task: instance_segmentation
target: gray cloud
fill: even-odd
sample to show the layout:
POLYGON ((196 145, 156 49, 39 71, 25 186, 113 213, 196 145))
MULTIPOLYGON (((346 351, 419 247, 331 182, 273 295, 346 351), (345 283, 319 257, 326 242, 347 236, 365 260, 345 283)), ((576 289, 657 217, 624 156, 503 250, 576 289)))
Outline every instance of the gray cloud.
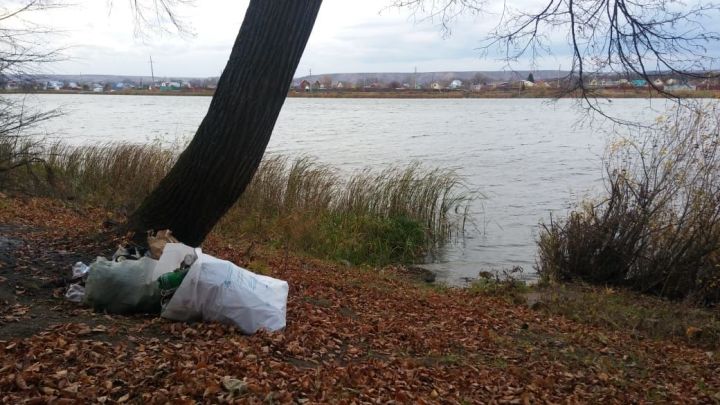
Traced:
MULTIPOLYGON (((471 70, 496 70, 508 66, 501 60, 502 52, 494 48, 484 57, 478 48, 483 45, 482 40, 498 20, 498 10, 483 16, 461 18, 454 23, 451 37, 444 38, 438 26, 430 21, 416 22, 407 10, 385 9, 390 0, 367 0, 359 3, 342 0, 326 0, 299 67, 298 74, 305 75, 311 67, 315 74, 344 72, 411 71, 415 66, 421 71, 471 70)), ((141 75, 149 73, 148 59, 152 54, 158 76, 214 76, 219 74, 227 59, 247 6, 247 1, 218 0, 214 1, 198 1, 196 6, 181 12, 192 25, 196 35, 188 38, 165 34, 139 38, 133 36, 132 17, 118 3, 109 16, 106 2, 86 0, 78 5, 46 16, 47 21, 61 24, 57 27, 66 32, 65 41, 74 46, 68 53, 72 60, 54 66, 57 73, 96 73, 141 75)), ((557 29, 547 32, 548 42, 552 44, 552 55, 537 59, 535 67, 541 69, 556 69, 559 65, 570 66, 566 32, 557 29)), ((515 0, 515 7, 537 7, 535 0, 515 0)), ((531 68, 531 61, 526 58, 512 65, 517 69, 531 68)), ((717 54, 719 45, 711 44, 711 51, 717 54)))

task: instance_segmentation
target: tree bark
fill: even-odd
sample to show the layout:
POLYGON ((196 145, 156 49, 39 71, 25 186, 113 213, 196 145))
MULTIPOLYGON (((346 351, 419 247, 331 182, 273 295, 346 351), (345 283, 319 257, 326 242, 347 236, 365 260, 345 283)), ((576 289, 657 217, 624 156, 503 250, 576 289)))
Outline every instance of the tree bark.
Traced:
POLYGON ((193 246, 199 245, 216 224, 238 199, 252 178, 261 160, 320 8, 322 0, 251 0, 228 62, 221 76, 207 113, 191 142, 168 174, 130 217, 128 224, 129 230, 142 234, 148 230, 170 229, 180 241, 193 246))

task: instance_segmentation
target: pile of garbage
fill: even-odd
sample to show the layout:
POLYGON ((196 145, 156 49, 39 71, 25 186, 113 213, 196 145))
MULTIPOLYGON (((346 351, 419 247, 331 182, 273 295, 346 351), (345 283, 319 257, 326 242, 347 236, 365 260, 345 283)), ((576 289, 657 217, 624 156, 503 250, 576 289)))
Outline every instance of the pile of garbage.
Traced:
POLYGON ((69 300, 90 306, 96 311, 115 314, 158 313, 165 318, 178 321, 215 321, 237 325, 243 333, 251 334, 261 329, 275 331, 285 327, 288 284, 284 281, 253 273, 232 263, 203 253, 200 248, 193 248, 178 242, 169 231, 162 231, 148 238, 149 250, 142 252, 136 248, 119 248, 110 261, 100 256, 89 266, 79 262, 72 267, 74 284, 70 285, 65 296, 69 300))

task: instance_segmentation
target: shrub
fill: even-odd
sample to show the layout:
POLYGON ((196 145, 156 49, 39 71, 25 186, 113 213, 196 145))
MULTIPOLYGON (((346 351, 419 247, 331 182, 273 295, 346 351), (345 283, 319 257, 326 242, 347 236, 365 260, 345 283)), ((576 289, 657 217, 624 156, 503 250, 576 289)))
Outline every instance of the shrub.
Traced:
POLYGON ((542 224, 539 240, 538 274, 545 280, 558 281, 583 280, 591 283, 622 286, 671 298, 686 298, 699 303, 717 303, 720 297, 720 157, 717 110, 709 109, 704 112, 680 113, 672 120, 663 120, 657 127, 640 131, 630 138, 621 138, 609 145, 605 160, 605 195, 597 202, 586 201, 565 219, 542 224))

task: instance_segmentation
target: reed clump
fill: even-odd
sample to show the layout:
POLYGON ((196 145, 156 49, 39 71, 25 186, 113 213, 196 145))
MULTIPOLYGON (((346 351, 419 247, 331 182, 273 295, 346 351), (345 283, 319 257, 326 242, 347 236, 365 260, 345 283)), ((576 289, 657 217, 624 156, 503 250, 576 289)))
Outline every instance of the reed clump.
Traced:
MULTIPOLYGON (((215 231, 231 237, 242 237, 265 241, 280 247, 327 258, 348 260, 352 263, 380 263, 421 261, 424 255, 463 232, 467 216, 466 209, 471 196, 457 174, 450 170, 427 169, 416 163, 403 167, 392 167, 379 171, 365 170, 348 176, 307 156, 291 159, 281 156, 269 156, 264 159, 250 184, 238 202, 216 227, 215 231)), ((12 170, 0 172, 0 187, 3 191, 58 197, 129 213, 139 205, 171 168, 177 157, 177 151, 157 144, 112 143, 90 146, 73 146, 61 143, 34 143, 30 150, 33 158, 20 162, 18 152, 21 145, 3 145, 0 139, 0 157, 7 157, 11 164, 15 155, 19 164, 12 170)))
POLYGON ((714 304, 720 301, 720 137, 719 128, 720 114, 713 108, 701 112, 681 113, 671 120, 664 120, 656 129, 639 131, 633 137, 618 139, 609 146, 605 159, 606 173, 604 178, 605 192, 600 200, 586 202, 563 219, 542 224, 538 242, 539 252, 537 267, 540 277, 550 281, 581 281, 602 285, 621 286, 674 299, 684 299, 701 304, 714 304))
POLYGON ((47 162, 51 176, 53 189, 61 194, 110 208, 134 209, 152 190, 170 169, 175 162, 176 156, 173 152, 156 144, 111 143, 92 146, 72 146, 56 143, 49 148, 47 162))
POLYGON ((293 160, 280 156, 273 156, 264 160, 251 183, 237 204, 219 224, 217 231, 232 234, 250 234, 270 241, 280 247, 307 252, 316 256, 359 263, 383 264, 393 262, 410 262, 422 259, 425 254, 438 248, 464 231, 468 204, 472 196, 454 170, 427 169, 416 163, 401 167, 390 167, 378 172, 367 170, 342 177, 337 170, 308 157, 301 157, 293 160))
POLYGON ((0 141, 3 156, 14 168, 0 174, 0 183, 5 191, 37 195, 50 196, 79 201, 112 209, 130 210, 137 206, 172 166, 177 156, 171 151, 155 144, 110 143, 88 146, 74 146, 59 142, 49 143, 26 138, 23 142, 13 145, 6 139, 0 141))

